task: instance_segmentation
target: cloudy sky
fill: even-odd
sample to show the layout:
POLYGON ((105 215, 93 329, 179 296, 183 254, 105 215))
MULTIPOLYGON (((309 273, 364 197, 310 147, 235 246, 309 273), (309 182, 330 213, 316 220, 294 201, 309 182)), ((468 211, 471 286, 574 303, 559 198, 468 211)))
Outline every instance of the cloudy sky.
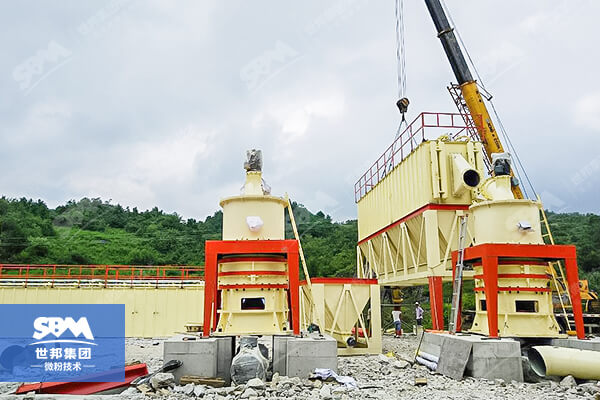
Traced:
MULTIPOLYGON (((265 177, 276 195, 286 192, 313 211, 322 210, 338 220, 355 218, 353 183, 392 141, 398 124, 394 0, 273 1, 155 1, 129 0, 91 1, 66 0, 52 2, 28 1, 0 3, 1 46, 0 71, 0 192, 6 196, 40 198, 53 207, 70 199, 95 197, 142 209, 156 207, 200 220, 217 210, 219 198, 237 193, 243 181, 242 165, 246 148, 263 149, 265 177)), ((535 187, 552 210, 600 212, 600 92, 597 20, 600 2, 588 0, 539 0, 535 1, 447 0, 447 4, 502 118, 535 187)), ((411 119, 421 111, 456 111, 445 87, 453 78, 423 1, 409 0, 405 3, 407 83, 411 119)))

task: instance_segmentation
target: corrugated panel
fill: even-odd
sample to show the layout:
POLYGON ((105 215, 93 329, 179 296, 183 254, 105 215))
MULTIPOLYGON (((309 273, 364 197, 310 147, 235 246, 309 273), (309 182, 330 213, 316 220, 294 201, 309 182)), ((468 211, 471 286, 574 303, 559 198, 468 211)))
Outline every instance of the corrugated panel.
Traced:
POLYGON ((452 191, 452 169, 449 154, 454 153, 462 154, 467 159, 477 159, 476 166, 482 176, 484 176, 479 159, 481 155, 481 143, 459 142, 427 141, 421 144, 404 160, 391 171, 363 197, 358 202, 358 225, 359 241, 374 233, 418 209, 428 204, 434 203, 445 204, 471 204, 471 193, 467 191, 461 196, 453 196, 452 191))
POLYGON ((125 304, 126 322, 126 337, 152 337, 169 336, 175 333, 184 331, 184 325, 191 322, 201 323, 203 319, 204 287, 178 288, 150 288, 146 289, 136 288, 85 288, 1 287, 0 292, 0 304, 125 304))

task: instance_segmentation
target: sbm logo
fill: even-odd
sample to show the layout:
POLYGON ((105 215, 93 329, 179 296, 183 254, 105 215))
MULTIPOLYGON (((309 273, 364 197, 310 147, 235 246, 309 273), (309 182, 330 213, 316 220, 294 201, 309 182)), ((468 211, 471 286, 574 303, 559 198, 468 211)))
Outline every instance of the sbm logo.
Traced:
MULTIPOLYGON (((37 340, 41 340, 50 334, 54 335, 57 339, 61 337, 66 330, 70 330, 74 337, 78 337, 82 334, 86 339, 94 341, 94 337, 86 317, 81 317, 77 322, 71 317, 62 318, 60 317, 37 317, 33 323, 35 331, 32 337, 37 340)), ((77 342, 77 341, 65 339, 65 340, 49 340, 44 342, 77 342)))

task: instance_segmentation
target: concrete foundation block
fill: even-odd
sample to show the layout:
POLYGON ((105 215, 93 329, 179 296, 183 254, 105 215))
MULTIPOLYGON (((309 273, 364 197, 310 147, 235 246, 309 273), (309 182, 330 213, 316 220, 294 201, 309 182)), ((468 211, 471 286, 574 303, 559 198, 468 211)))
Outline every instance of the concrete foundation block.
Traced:
POLYGON ((521 357, 497 358, 475 358, 471 357, 466 367, 466 374, 475 378, 496 379, 502 379, 508 382, 514 380, 520 382, 524 382, 521 357))
POLYGON ((471 352, 465 368, 465 375, 479 378, 494 379, 502 379, 509 382, 512 380, 523 382, 523 371, 522 367, 520 343, 516 340, 504 338, 498 339, 489 339, 485 337, 477 335, 466 335, 462 334, 456 335, 430 333, 426 333, 421 344, 420 350, 443 359, 443 348, 452 349, 451 341, 469 341, 472 345, 471 352))
POLYGON ((309 337, 301 338, 285 336, 277 336, 273 337, 273 373, 277 372, 283 376, 306 378, 313 372, 315 368, 329 368, 337 373, 337 344, 336 340, 329 336, 324 335, 321 337, 309 337))
POLYGON ((553 339, 551 343, 552 346, 572 348, 583 350, 600 351, 600 338, 587 339, 583 340, 575 338, 566 338, 564 339, 553 339))
POLYGON ((472 353, 466 368, 466 373, 471 376, 478 378, 495 379, 502 379, 508 382, 512 380, 523 382, 523 374, 520 343, 512 339, 508 339, 504 338, 495 340, 489 340, 485 338, 477 336, 466 336, 474 339, 472 353))
POLYGON ((436 371, 446 376, 459 380, 463 378, 466 368, 467 363, 471 357, 473 346, 472 341, 466 340, 461 340, 452 336, 446 336, 443 341, 436 371))
POLYGON ((444 339, 444 335, 428 333, 426 332, 421 342, 421 347, 420 345, 419 351, 439 357, 441 353, 441 349, 444 339))
POLYGON ((182 366, 172 371, 175 377, 176 382, 179 383, 180 378, 185 375, 191 375, 216 378, 217 377, 224 379, 229 386, 231 380, 230 373, 231 361, 234 355, 235 347, 235 341, 233 337, 194 338, 196 340, 182 340, 186 335, 177 335, 164 342, 164 355, 163 359, 165 363, 171 360, 179 360, 183 362, 182 366))
POLYGON ((482 340, 474 341, 472 353, 473 358, 520 358, 521 354, 520 343, 511 339, 500 339, 498 340, 482 340))

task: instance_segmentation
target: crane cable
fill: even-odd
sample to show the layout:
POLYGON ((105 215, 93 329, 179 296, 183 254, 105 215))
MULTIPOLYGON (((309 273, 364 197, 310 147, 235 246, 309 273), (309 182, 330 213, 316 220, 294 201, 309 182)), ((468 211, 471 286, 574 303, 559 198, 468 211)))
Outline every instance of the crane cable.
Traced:
POLYGON ((398 93, 398 100, 396 104, 401 114, 402 118, 396 133, 396 138, 398 138, 401 133, 403 125, 408 125, 404 115, 408 109, 409 101, 406 97, 406 57, 404 35, 404 19, 403 14, 404 0, 395 0, 396 33, 396 47, 397 69, 398 93))
MULTIPOLYGON (((508 149, 513 156, 519 167, 514 169, 519 181, 523 182, 519 170, 522 171, 526 181, 531 189, 535 198, 537 197, 537 193, 526 171, 516 150, 511 141, 492 100, 491 96, 486 98, 490 104, 495 118, 497 120, 500 131, 507 145, 508 149)), ((453 27, 459 42, 466 55, 471 68, 474 71, 478 81, 483 90, 489 93, 484 84, 482 77, 481 77, 461 36, 446 5, 444 0, 441 0, 442 5, 450 22, 453 27)), ((525 196, 528 197, 526 188, 522 186, 525 196)))
POLYGON ((396 0, 395 3, 396 31, 396 48, 397 64, 398 86, 398 98, 400 99, 405 96, 406 88, 405 53, 404 28, 403 7, 404 0, 396 0))

